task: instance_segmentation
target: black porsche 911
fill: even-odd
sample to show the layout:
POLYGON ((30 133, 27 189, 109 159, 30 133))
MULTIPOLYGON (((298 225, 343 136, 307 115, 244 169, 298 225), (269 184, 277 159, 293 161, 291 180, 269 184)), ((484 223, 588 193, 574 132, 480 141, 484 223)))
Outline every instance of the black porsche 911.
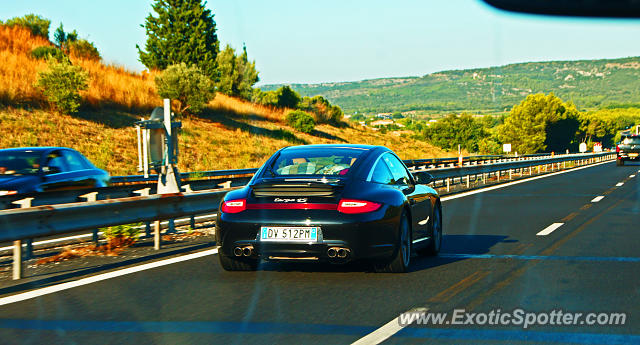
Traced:
POLYGON ((363 259, 370 261, 378 272, 407 272, 412 251, 425 255, 436 255, 440 250, 442 239, 441 205, 438 193, 423 183, 430 183, 431 176, 425 172, 413 176, 400 159, 389 149, 381 146, 355 145, 308 145, 283 148, 275 153, 257 172, 246 187, 227 193, 220 205, 216 228, 220 264, 226 270, 256 270, 259 260, 279 260, 324 261, 339 263, 363 259))

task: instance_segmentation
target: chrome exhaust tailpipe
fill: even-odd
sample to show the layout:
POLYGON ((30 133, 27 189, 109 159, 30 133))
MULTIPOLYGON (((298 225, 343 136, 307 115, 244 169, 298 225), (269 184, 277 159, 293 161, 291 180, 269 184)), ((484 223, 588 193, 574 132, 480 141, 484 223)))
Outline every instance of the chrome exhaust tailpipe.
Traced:
POLYGON ((330 258, 335 258, 337 254, 337 252, 336 248, 332 247, 330 247, 327 251, 327 256, 330 258))
POLYGON ((248 246, 243 248, 242 253, 245 256, 251 256, 253 253, 253 248, 252 246, 248 246))
POLYGON ((240 247, 235 247, 234 250, 234 255, 237 256, 242 256, 243 254, 243 249, 240 247))
POLYGON ((349 255, 350 251, 349 249, 341 248, 340 248, 337 253, 337 256, 340 258, 345 258, 349 255))

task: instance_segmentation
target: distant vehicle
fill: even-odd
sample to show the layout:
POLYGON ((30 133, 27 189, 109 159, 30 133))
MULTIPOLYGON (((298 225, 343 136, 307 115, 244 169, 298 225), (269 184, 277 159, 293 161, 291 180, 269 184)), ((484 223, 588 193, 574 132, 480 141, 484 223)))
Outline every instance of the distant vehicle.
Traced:
POLYGON ((0 149, 0 196, 23 193, 38 192, 107 186, 110 180, 110 175, 105 171, 94 166, 90 161, 77 151, 69 148, 57 147, 32 147, 28 148, 0 149))
POLYGON ((616 161, 617 166, 623 166, 625 161, 632 160, 638 160, 640 153, 640 135, 623 135, 620 143, 616 146, 616 150, 617 154, 616 161))
POLYGON ((339 263, 362 259, 372 262, 376 270, 382 272, 407 272, 412 251, 425 255, 436 255, 441 247, 442 238, 441 203, 437 192, 424 184, 431 182, 431 176, 425 172, 414 176, 390 149, 379 146, 355 145, 309 145, 284 148, 276 152, 257 172, 246 187, 227 193, 220 205, 216 228, 217 242, 220 246, 218 254, 221 265, 226 270, 255 270, 261 259, 279 261, 291 260, 339 263))

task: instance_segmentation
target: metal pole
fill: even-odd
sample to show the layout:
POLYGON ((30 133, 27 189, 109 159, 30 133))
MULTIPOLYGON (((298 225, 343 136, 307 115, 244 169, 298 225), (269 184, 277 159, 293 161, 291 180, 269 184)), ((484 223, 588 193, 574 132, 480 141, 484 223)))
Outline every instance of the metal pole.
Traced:
POLYGON ((13 247, 13 269, 12 280, 18 280, 22 278, 23 265, 22 260, 22 245, 20 240, 15 240, 13 247))
POLYGON ((161 247, 160 225, 160 221, 158 220, 155 221, 154 240, 154 248, 155 250, 159 250, 161 247))
MULTIPOLYGON (((26 246, 24 255, 24 259, 27 260, 33 258, 33 238, 29 238, 25 240, 26 246)), ((15 201, 12 203, 20 206, 20 208, 28 208, 32 206, 32 200, 35 198, 31 197, 29 197, 19 200, 15 201)), ((22 258, 22 253, 20 256, 21 260, 22 258)))
POLYGON ((136 126, 137 137, 138 161, 138 171, 142 171, 143 170, 142 153, 142 139, 141 130, 140 126, 136 126))
POLYGON ((143 169, 144 177, 147 178, 149 177, 149 149, 148 145, 149 135, 149 130, 143 127, 142 131, 143 139, 142 143, 143 147, 143 169))
MULTIPOLYGON (((149 196, 150 190, 150 188, 149 187, 133 191, 134 194, 138 194, 141 196, 149 196)), ((145 237, 147 238, 151 236, 151 226, 149 221, 148 221, 146 222, 145 223, 145 237)))
MULTIPOLYGON (((97 200, 97 196, 98 192, 91 192, 77 197, 81 199, 86 199, 86 202, 94 202, 97 200)), ((92 240, 97 246, 99 243, 98 229, 94 229, 93 231, 92 229, 92 240)))

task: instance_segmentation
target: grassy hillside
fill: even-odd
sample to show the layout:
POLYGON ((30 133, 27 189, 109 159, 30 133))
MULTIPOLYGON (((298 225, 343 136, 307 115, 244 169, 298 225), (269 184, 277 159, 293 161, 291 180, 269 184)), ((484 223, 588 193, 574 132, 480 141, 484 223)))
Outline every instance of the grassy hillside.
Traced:
MULTIPOLYGON (((98 166, 107 170, 114 175, 135 174, 137 165, 136 135, 133 123, 143 117, 148 117, 152 108, 162 104, 155 91, 154 75, 150 73, 133 73, 119 66, 105 65, 100 62, 72 59, 73 64, 82 66, 89 72, 91 80, 88 90, 82 93, 83 103, 80 112, 72 116, 49 111, 40 91, 33 86, 39 71, 47 68, 45 62, 31 58, 30 53, 33 48, 52 44, 44 39, 32 36, 28 30, 16 27, 10 28, 0 25, 0 115, 0 125, 4 131, 0 138, 0 148, 27 146, 63 146, 75 148, 84 154, 98 166)), ((311 135, 298 132, 284 124, 284 110, 269 108, 218 94, 201 115, 182 119, 183 129, 180 135, 180 171, 189 171, 257 167, 276 150, 285 146, 318 143, 361 143, 385 145, 395 150, 403 158, 441 157, 449 154, 426 143, 409 139, 392 133, 384 135, 369 129, 320 125, 311 135)))
MULTIPOLYGON (((422 77, 377 79, 354 82, 311 84, 295 84, 291 86, 301 94, 307 96, 322 95, 341 107, 349 114, 355 111, 364 112, 421 111, 435 112, 463 111, 484 112, 501 112, 509 109, 530 94, 553 92, 565 101, 573 101, 580 109, 590 109, 619 104, 640 103, 640 57, 594 60, 538 62, 524 63, 489 68, 445 71, 426 75, 422 77)), ((262 88, 268 91, 279 86, 273 85, 262 88)))

